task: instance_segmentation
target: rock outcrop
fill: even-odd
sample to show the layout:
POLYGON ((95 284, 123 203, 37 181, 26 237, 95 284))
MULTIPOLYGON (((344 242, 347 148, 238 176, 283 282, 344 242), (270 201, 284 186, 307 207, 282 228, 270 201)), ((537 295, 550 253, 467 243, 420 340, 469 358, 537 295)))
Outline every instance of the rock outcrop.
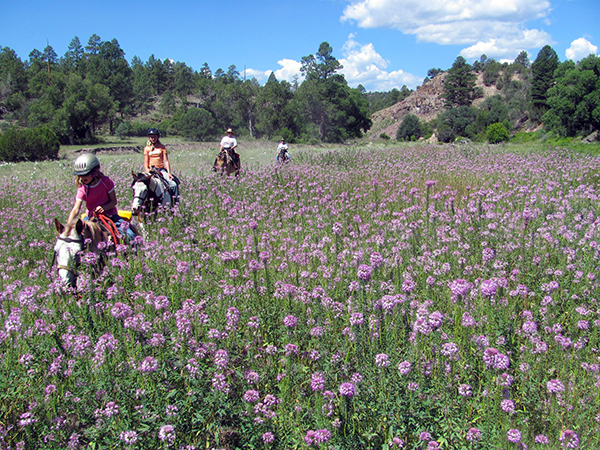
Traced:
MULTIPOLYGON (((398 128, 403 120, 404 116, 410 113, 415 115, 423 122, 428 122, 436 118, 440 113, 444 111, 444 99, 442 95, 444 91, 444 84, 447 74, 444 72, 439 74, 433 79, 419 87, 404 100, 386 109, 375 112, 371 117, 373 124, 367 135, 374 138, 378 137, 383 133, 394 139, 398 128)), ((473 105, 476 106, 482 102, 487 97, 500 94, 501 91, 494 86, 485 86, 482 80, 482 74, 479 74, 476 83, 477 87, 482 89, 484 96, 474 101, 473 105)))

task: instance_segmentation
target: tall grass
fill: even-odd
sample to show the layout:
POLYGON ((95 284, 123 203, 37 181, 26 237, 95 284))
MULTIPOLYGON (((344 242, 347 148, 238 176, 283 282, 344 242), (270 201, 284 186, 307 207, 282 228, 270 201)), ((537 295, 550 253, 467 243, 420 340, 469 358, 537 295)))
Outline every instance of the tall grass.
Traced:
MULTIPOLYGON (((252 166, 236 180, 190 170, 185 174, 181 207, 146 224, 147 236, 136 252, 124 246, 109 255, 100 275, 94 278, 83 254, 77 293, 63 290, 49 265, 55 236, 49 225, 55 215, 66 216, 74 197, 65 162, 45 167, 46 178, 2 179, 0 255, 0 441, 5 448, 366 448, 454 449, 597 448, 600 444, 598 260, 598 180, 600 160, 561 149, 533 152, 477 146, 420 146, 293 152, 293 164, 280 168, 252 166)), ((129 201, 130 165, 126 155, 101 160, 104 171, 116 181, 121 207, 129 201)))

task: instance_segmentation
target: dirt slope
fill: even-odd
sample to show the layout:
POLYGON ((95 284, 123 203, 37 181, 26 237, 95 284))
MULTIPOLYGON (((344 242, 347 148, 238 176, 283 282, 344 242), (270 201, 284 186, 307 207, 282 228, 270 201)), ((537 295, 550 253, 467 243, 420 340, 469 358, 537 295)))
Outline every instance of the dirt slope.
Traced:
MULTIPOLYGON (((375 112, 372 116, 373 125, 367 135, 367 137, 375 138, 384 133, 390 137, 395 138, 397 130, 405 115, 410 113, 416 115, 421 121, 426 122, 433 120, 444 110, 444 100, 442 97, 446 73, 441 73, 432 80, 420 86, 408 97, 402 101, 386 109, 375 112)), ((498 95, 501 91, 494 86, 489 87, 484 85, 482 79, 482 74, 479 74, 476 83, 484 92, 484 97, 476 100, 473 105, 476 106, 489 96, 498 95)))

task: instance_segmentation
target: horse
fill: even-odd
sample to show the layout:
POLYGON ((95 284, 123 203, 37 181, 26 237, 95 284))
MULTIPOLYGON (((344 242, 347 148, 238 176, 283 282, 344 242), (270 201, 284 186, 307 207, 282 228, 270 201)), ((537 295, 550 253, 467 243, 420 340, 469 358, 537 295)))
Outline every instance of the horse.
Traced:
POLYGON ((53 264, 56 260, 57 266, 58 274, 65 286, 76 288, 80 253, 86 250, 95 254, 101 257, 104 249, 113 245, 109 232, 103 230, 99 222, 94 220, 84 220, 78 219, 64 225, 56 218, 54 220, 55 226, 59 234, 54 249, 54 255, 53 264))
POLYGON ((287 149, 283 149, 279 151, 276 159, 277 163, 281 165, 289 163, 291 159, 287 149))
POLYGON ((241 162, 238 156, 233 149, 223 149, 217 156, 213 167, 213 171, 218 172, 229 175, 233 174, 237 177, 239 174, 241 166, 241 162))
POLYGON ((133 180, 131 185, 133 192, 133 198, 131 206, 132 214, 141 217, 144 212, 156 211, 159 207, 166 208, 173 206, 174 200, 168 186, 158 171, 136 173, 132 171, 133 180))

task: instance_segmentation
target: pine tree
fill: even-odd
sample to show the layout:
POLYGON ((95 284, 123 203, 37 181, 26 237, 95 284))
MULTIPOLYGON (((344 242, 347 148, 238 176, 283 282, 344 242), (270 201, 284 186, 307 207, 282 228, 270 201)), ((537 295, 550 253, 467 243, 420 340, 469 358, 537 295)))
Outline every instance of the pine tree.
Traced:
POLYGON ((472 71, 471 65, 466 62, 465 58, 458 56, 453 65, 447 74, 444 85, 444 93, 445 103, 448 108, 463 106, 470 106, 472 102, 476 97, 476 76, 472 71))
POLYGON ((546 102, 547 100, 547 92, 554 82, 554 72, 557 68, 559 64, 558 55, 551 46, 547 45, 541 49, 531 67, 533 76, 531 93, 533 109, 540 114, 548 109, 546 102))

